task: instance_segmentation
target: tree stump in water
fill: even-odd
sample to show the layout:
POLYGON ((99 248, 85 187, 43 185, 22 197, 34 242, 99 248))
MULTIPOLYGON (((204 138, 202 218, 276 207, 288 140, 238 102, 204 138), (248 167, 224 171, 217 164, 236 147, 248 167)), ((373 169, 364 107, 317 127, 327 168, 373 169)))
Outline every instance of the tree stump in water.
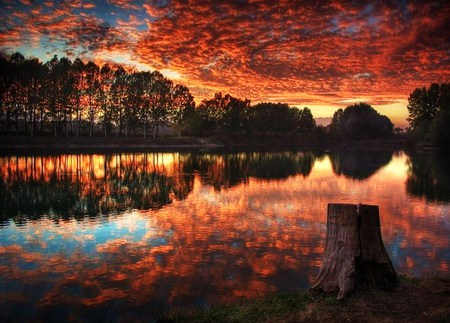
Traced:
POLYGON ((327 233, 325 247, 325 254, 320 272, 312 289, 325 292, 332 292, 339 290, 337 300, 342 299, 355 289, 370 290, 383 290, 395 286, 399 281, 383 243, 381 233, 378 206, 346 204, 329 204, 327 218, 327 233))

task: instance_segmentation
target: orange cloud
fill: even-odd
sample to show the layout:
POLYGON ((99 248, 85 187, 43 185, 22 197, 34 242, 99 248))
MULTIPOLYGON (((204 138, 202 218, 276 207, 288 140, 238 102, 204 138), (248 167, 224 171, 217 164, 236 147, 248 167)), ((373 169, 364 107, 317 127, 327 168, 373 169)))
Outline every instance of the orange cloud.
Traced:
POLYGON ((343 1, 329 1, 318 3, 314 1, 247 1, 150 1, 141 5, 129 0, 108 0, 107 4, 95 3, 97 13, 91 10, 94 4, 79 0, 59 3, 49 3, 39 6, 27 1, 27 6, 5 5, 4 18, 5 22, 1 28, 0 47, 10 51, 29 46, 31 55, 39 47, 51 54, 58 52, 106 61, 114 61, 141 68, 153 68, 170 71, 192 90, 197 102, 220 91, 257 102, 277 100, 295 105, 312 106, 328 106, 328 117, 338 108, 347 106, 342 100, 354 101, 359 97, 365 97, 375 108, 390 105, 388 115, 405 124, 406 110, 393 103, 404 102, 415 87, 425 86, 432 82, 444 82, 450 79, 450 45, 449 26, 450 5, 445 1, 419 1, 407 4, 386 0, 370 3, 343 1))

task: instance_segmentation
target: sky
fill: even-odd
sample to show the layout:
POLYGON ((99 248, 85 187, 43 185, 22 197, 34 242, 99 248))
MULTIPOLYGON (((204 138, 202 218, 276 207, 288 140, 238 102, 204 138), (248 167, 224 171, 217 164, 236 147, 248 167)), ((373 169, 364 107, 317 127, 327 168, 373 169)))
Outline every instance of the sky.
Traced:
POLYGON ((450 2, 445 0, 437 1, 337 1, 310 1, 238 0, 230 1, 156 0, 85 0, 0 0, 0 50, 8 54, 18 51, 27 57, 34 56, 45 62, 55 55, 94 61, 99 64, 118 63, 139 70, 158 70, 174 81, 188 86, 197 103, 220 92, 257 102, 281 102, 300 107, 308 106, 315 117, 331 117, 336 110, 355 103, 366 102, 391 119, 396 126, 407 126, 407 98, 416 87, 428 86, 433 82, 450 82, 450 2))

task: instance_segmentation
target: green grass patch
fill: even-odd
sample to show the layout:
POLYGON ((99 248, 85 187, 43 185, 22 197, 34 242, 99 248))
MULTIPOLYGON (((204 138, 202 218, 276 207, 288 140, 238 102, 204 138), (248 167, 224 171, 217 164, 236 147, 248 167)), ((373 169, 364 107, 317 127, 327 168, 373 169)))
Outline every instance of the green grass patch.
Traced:
POLYGON ((236 303, 215 305, 208 309, 202 309, 187 311, 171 311, 157 316, 157 322, 344 322, 437 322, 450 322, 450 300, 449 296, 450 286, 450 277, 446 275, 433 275, 421 278, 401 276, 399 285, 391 290, 385 291, 372 291, 368 292, 356 291, 342 301, 337 301, 336 293, 328 294, 307 291, 285 294, 278 294, 256 299, 245 299, 236 303))
POLYGON ((164 322, 258 322, 271 320, 280 320, 292 314, 305 310, 307 304, 312 301, 307 292, 284 294, 274 295, 259 299, 246 299, 236 304, 226 304, 216 305, 207 310, 201 309, 195 310, 188 312, 173 312, 164 314, 159 317, 159 321, 164 322))

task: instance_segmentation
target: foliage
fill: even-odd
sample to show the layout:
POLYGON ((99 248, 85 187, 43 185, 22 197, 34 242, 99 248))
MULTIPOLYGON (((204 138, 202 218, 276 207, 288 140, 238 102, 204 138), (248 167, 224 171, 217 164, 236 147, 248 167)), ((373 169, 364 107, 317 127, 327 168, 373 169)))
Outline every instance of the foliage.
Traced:
POLYGON ((77 58, 74 62, 64 57, 59 59, 56 55, 46 63, 42 63, 35 58, 24 58, 19 52, 7 57, 0 54, 0 131, 8 133, 27 133, 31 136, 51 134, 56 137, 61 135, 70 136, 88 135, 92 137, 96 134, 123 136, 142 134, 146 136, 148 129, 152 129, 154 137, 158 135, 160 126, 171 123, 177 127, 180 135, 188 113, 194 106, 193 98, 187 87, 176 85, 158 72, 127 72, 123 67, 105 65, 101 67, 91 61, 86 63, 77 58))
POLYGON ((245 100, 233 97, 229 94, 223 95, 219 92, 211 99, 202 101, 196 109, 195 114, 192 118, 191 131, 196 134, 206 135, 219 134, 235 134, 258 135, 274 134, 293 135, 305 133, 311 133, 315 130, 316 124, 310 109, 306 107, 301 110, 295 107, 290 107, 286 104, 278 103, 264 102, 251 106, 249 100, 245 100))
POLYGON ((407 107, 409 114, 408 120, 410 124, 412 133, 417 141, 430 142, 443 148, 450 149, 450 134, 448 126, 450 119, 450 83, 432 83, 429 87, 417 88, 410 94, 407 107))
POLYGON ((450 150, 450 111, 441 111, 437 116, 433 122, 431 134, 432 142, 444 149, 450 150))
MULTIPOLYGON (((149 72, 126 71, 122 66, 99 66, 93 62, 84 62, 78 58, 73 61, 55 56, 44 64, 34 57, 26 58, 18 52, 8 56, 0 54, 0 132, 7 133, 38 135, 68 136, 97 135, 111 136, 162 135, 161 127, 171 125, 180 137, 183 132, 189 134, 212 135, 280 135, 312 137, 319 136, 324 140, 330 137, 355 140, 390 137, 394 130, 390 120, 364 102, 335 111, 331 124, 325 129, 317 127, 310 109, 306 107, 302 109, 281 103, 261 102, 251 106, 250 100, 233 97, 229 94, 216 93, 213 98, 203 100, 196 108, 193 96, 186 86, 173 83, 157 71, 149 72)), ((450 119, 450 83, 433 83, 429 87, 417 88, 411 94, 408 101, 409 120, 412 134, 416 139, 450 149, 450 131, 448 126, 450 119)))
POLYGON ((310 109, 306 108, 300 109, 280 103, 261 103, 251 106, 249 100, 236 98, 228 94, 216 93, 212 99, 204 99, 196 109, 193 97, 186 86, 173 83, 157 71, 151 72, 126 71, 122 66, 98 65, 91 61, 86 63, 78 58, 73 61, 55 56, 45 64, 34 58, 26 58, 18 52, 8 56, 0 55, 0 132, 35 135, 71 136, 96 135, 123 137, 141 135, 145 137, 151 132, 154 137, 164 134, 160 130, 161 126, 172 125, 180 137, 182 132, 203 135, 225 134, 232 135, 270 134, 295 135, 315 132, 316 125, 310 109))
POLYGON ((358 140, 380 138, 385 138, 391 135, 393 131, 393 125, 389 118, 383 115, 380 115, 371 105, 364 103, 359 103, 346 107, 344 110, 340 109, 335 112, 331 123, 329 127, 331 133, 337 136, 349 139, 358 140))
POLYGON ((199 132, 204 134, 221 133, 242 133, 245 127, 245 110, 249 108, 250 104, 250 100, 244 100, 235 98, 228 94, 224 96, 219 91, 211 100, 203 100, 200 104, 197 109, 198 116, 196 120, 199 132))
POLYGON ((259 103, 252 107, 251 118, 249 121, 249 128, 253 132, 261 134, 273 133, 284 134, 289 134, 293 135, 301 133, 310 133, 315 129, 316 125, 310 109, 306 107, 302 110, 295 107, 290 107, 286 104, 278 103, 262 102, 264 103, 259 103))

